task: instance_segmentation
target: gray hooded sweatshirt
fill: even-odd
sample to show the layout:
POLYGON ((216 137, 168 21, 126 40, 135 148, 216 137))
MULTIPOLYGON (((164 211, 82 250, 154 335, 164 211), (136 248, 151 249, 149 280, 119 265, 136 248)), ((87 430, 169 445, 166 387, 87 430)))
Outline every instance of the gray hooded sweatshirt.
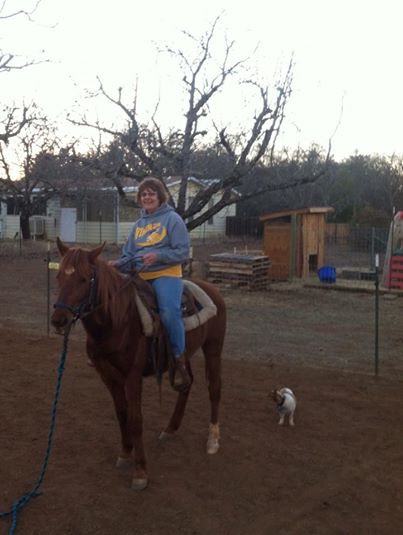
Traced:
POLYGON ((143 209, 140 218, 135 222, 131 229, 127 240, 122 250, 122 254, 117 263, 118 269, 123 272, 128 272, 133 269, 138 270, 143 279, 149 279, 164 276, 181 277, 181 264, 189 258, 190 244, 188 231, 183 220, 170 205, 163 203, 154 213, 149 214, 143 209), (158 260, 155 264, 145 267, 141 258, 147 253, 157 253, 158 260))

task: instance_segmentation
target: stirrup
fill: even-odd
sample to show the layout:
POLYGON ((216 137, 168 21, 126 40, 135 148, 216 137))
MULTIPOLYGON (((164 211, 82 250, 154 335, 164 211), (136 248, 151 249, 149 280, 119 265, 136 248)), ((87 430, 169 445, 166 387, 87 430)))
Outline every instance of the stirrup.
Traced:
MULTIPOLYGON (((178 359, 174 359, 176 360, 175 364, 175 368, 174 375, 172 383, 172 388, 178 392, 182 392, 186 391, 190 388, 192 381, 186 366, 186 364, 178 359), (179 379, 179 381, 176 380, 179 379)), ((183 359, 183 357, 180 358, 183 359)))

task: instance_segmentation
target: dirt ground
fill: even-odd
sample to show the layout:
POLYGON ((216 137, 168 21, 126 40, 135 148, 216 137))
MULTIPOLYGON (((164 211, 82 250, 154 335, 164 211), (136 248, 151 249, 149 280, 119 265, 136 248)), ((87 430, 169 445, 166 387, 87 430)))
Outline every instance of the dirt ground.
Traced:
MULTIPOLYGON (((173 441, 161 444, 156 438, 167 422, 176 396, 164 381, 160 407, 156 382, 148 378, 144 390, 144 430, 150 480, 149 488, 139 493, 130 490, 130 470, 119 471, 113 467, 119 444, 118 429, 109 395, 94 371, 86 365, 83 331, 79 325, 72 335, 63 379, 53 445, 40 497, 33 499, 18 516, 17 535, 165 535, 171 533, 187 535, 208 535, 401 534, 403 526, 403 357, 403 337, 400 323, 403 299, 388 295, 380 297, 379 376, 374 377, 374 295, 367 293, 328 291, 304 287, 300 284, 279 284, 262 293, 223 289, 228 309, 228 332, 224 353, 220 451, 212 457, 205 454, 209 409, 201 354, 194 359, 195 381, 182 427, 173 441), (277 384, 293 388, 298 400, 295 428, 278 426, 274 404, 266 396, 277 384)), ((34 487, 43 463, 62 339, 47 330, 47 275, 43 252, 34 251, 0 256, 0 363, 0 511, 9 511, 12 503, 34 487)), ((0 520, 0 533, 8 533, 10 518, 0 520)), ((54 273, 49 277, 53 295, 54 273)))

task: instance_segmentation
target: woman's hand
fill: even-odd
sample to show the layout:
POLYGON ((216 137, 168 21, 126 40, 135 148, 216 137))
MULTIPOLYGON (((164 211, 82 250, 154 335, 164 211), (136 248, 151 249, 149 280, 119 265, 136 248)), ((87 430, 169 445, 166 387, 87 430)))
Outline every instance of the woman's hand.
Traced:
POLYGON ((155 253, 146 253, 142 258, 144 266, 149 266, 156 263, 158 260, 158 255, 155 253))

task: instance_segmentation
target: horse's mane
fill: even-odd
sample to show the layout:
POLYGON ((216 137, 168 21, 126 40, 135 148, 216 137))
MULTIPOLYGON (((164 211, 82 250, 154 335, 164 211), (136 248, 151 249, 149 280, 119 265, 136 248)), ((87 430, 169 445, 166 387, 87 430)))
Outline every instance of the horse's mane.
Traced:
POLYGON ((87 278, 95 274, 97 302, 105 314, 110 317, 112 322, 115 327, 122 325, 125 320, 132 317, 132 313, 135 308, 135 287, 133 283, 116 269, 101 258, 96 258, 92 264, 89 255, 89 251, 79 248, 74 248, 69 250, 63 259, 61 267, 65 270, 70 267, 74 268, 78 275, 87 278))

